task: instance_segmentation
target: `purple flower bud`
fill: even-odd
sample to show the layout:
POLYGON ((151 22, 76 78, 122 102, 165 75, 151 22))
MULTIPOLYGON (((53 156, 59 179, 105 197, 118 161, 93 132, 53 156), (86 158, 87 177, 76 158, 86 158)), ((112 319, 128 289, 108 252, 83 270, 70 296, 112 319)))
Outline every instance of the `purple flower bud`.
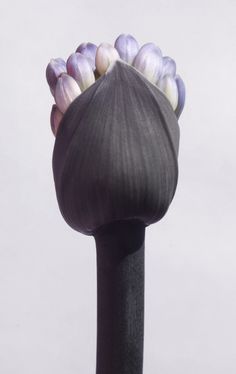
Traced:
POLYGON ((161 75, 162 71, 163 63, 161 50, 153 43, 147 43, 141 47, 133 62, 133 66, 138 70, 151 82, 155 84, 158 80, 161 75))
POLYGON ((51 59, 46 69, 46 78, 49 85, 51 91, 54 96, 54 93, 58 77, 63 73, 66 73, 66 64, 64 60, 60 58, 55 58, 57 59, 51 59))
POLYGON ((85 56, 88 60, 91 65, 92 69, 95 70, 95 59, 97 48, 98 47, 94 44, 92 43, 87 42, 89 43, 84 43, 80 44, 76 50, 76 52, 78 52, 85 56))
POLYGON ((121 58, 122 59, 127 62, 127 63, 132 64, 134 59, 137 54, 139 49, 139 45, 135 38, 129 34, 120 34, 116 40, 114 45, 117 50, 118 51, 121 58))
POLYGON ((178 90, 177 85, 175 80, 172 76, 168 75, 163 76, 158 82, 158 86, 161 91, 165 94, 169 101, 174 111, 176 109, 178 102, 178 90))
POLYGON ((62 114, 56 105, 57 104, 53 104, 51 111, 50 120, 52 132, 53 132, 54 136, 56 136, 61 120, 63 116, 63 112, 62 114))
POLYGON ((184 83, 182 79, 179 75, 176 75, 175 80, 177 85, 178 93, 178 104, 176 110, 175 108, 175 112, 178 119, 179 118, 181 114, 185 104, 185 96, 186 92, 184 83))
POLYGON ((156 51, 156 53, 157 53, 161 56, 162 56, 162 52, 161 50, 155 43, 149 42, 150 43, 145 43, 139 50, 139 52, 148 52, 152 50, 152 51, 156 51))
POLYGON ((76 81, 70 75, 63 73, 58 79, 55 90, 55 100, 58 107, 61 112, 64 113, 72 102, 81 92, 81 91, 76 81))
POLYGON ((75 79, 79 86, 82 91, 83 91, 95 82, 95 77, 91 66, 87 58, 80 53, 77 52, 70 55, 67 61, 67 72, 75 79))
POLYGON ((97 50, 95 60, 96 67, 100 75, 103 75, 107 70, 109 66, 113 61, 121 59, 120 58, 120 57, 117 50, 114 47, 108 43, 102 43, 98 46, 97 50))
POLYGON ((166 75, 172 75, 170 76, 175 77, 176 73, 176 64, 174 60, 168 56, 164 56, 163 59, 163 66, 162 73, 161 77, 164 77, 166 75))

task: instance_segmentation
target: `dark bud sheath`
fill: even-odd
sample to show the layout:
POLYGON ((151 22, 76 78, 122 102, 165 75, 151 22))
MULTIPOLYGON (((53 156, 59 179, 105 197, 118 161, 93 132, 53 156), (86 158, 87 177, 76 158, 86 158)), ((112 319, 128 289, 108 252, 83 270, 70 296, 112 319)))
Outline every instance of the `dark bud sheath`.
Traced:
POLYGON ((164 94, 135 69, 127 64, 117 61, 109 72, 100 78, 72 102, 63 117, 56 137, 53 156, 53 171, 58 202, 62 214, 67 223, 76 230, 88 235, 93 235, 99 227, 117 220, 138 219, 146 225, 156 222, 165 214, 175 193, 178 173, 177 159, 179 140, 179 128, 176 116, 168 100, 164 94))
POLYGON ((58 204, 65 221, 74 229, 87 235, 94 235, 97 252, 97 374, 142 374, 143 356, 144 292, 144 245, 145 227, 161 219, 167 211, 175 193, 178 176, 179 127, 176 116, 168 100, 162 92, 133 67, 121 61, 116 61, 106 74, 101 77, 73 101, 63 116, 58 130, 53 153, 53 171, 58 204))

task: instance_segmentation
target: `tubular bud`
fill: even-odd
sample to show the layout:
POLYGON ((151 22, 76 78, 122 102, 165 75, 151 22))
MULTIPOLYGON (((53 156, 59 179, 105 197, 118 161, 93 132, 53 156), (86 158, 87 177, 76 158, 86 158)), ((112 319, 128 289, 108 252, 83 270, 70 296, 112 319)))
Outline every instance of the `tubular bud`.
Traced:
POLYGON ((91 65, 91 66, 94 72, 95 68, 95 59, 97 48, 98 47, 94 44, 89 42, 88 43, 84 43, 80 44, 76 50, 76 52, 78 52, 85 56, 88 60, 91 65))
POLYGON ((120 59, 119 53, 118 52, 113 46, 108 43, 102 43, 98 46, 97 50, 95 60, 96 67, 100 75, 103 75, 107 70, 109 66, 112 62, 120 59))
POLYGON ((68 74, 72 76, 76 81, 80 87, 81 91, 83 91, 95 82, 95 78, 91 65, 86 57, 80 53, 77 52, 70 55, 67 61, 67 70, 68 74))
POLYGON ((176 109, 178 102, 178 90, 177 85, 175 80, 172 76, 168 75, 166 75, 158 81, 158 86, 160 89, 166 96, 171 104, 171 105, 174 111, 176 109))
POLYGON ((163 67, 161 77, 164 77, 166 75, 172 75, 170 76, 175 77, 176 73, 176 64, 174 60, 168 56, 164 56, 163 59, 163 67))
POLYGON ((60 58, 55 58, 57 59, 51 59, 46 69, 46 78, 50 88, 52 94, 54 95, 54 93, 58 77, 63 73, 66 73, 66 64, 64 60, 60 58))
POLYGON ((151 82, 155 84, 158 80, 161 75, 162 71, 163 64, 161 52, 159 48, 152 43, 147 43, 141 47, 133 62, 133 66, 138 70, 151 82))
POLYGON ((55 90, 55 99, 57 106, 62 113, 66 113, 65 112, 74 99, 81 93, 81 91, 76 81, 70 75, 63 73, 58 79, 55 90))
POLYGON ((118 52, 122 60, 126 61, 127 63, 132 64, 134 59, 137 54, 139 49, 139 45, 135 38, 132 35, 128 34, 120 34, 116 40, 114 45, 118 52))

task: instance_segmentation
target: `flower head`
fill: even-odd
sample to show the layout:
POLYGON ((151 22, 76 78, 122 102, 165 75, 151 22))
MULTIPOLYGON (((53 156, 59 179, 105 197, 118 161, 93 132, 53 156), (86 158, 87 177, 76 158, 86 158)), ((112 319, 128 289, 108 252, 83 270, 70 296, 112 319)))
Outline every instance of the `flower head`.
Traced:
MULTIPOLYGON (((176 74, 176 63, 171 57, 162 55, 162 51, 155 43, 151 42, 140 46, 137 40, 131 34, 120 34, 114 42, 114 46, 108 43, 102 43, 98 46, 89 42, 82 43, 77 47, 76 51, 69 56, 66 62, 61 58, 51 59, 46 69, 46 78, 51 92, 55 99, 56 104, 61 113, 64 113, 75 98, 85 91, 106 73, 115 61, 122 61, 130 66, 141 74, 158 89, 163 93, 168 100, 178 119, 182 112, 185 102, 185 86, 183 81, 179 74, 176 74)), ((57 129, 61 121, 57 115, 57 129)))

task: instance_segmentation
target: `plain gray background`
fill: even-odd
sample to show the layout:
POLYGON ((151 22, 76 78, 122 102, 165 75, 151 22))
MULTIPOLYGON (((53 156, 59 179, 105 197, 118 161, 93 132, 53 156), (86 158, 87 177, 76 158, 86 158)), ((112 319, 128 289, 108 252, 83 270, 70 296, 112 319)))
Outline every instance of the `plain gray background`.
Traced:
POLYGON ((165 54, 176 59, 178 71, 185 81, 187 92, 186 106, 180 118, 181 137, 179 160, 180 171, 178 188, 173 202, 164 220, 146 229, 144 374, 236 374, 236 242, 235 238, 236 182, 236 122, 235 107, 236 93, 235 66, 236 0, 208 1, 124 1, 111 2, 106 0, 94 1, 1 1, 0 10, 1 66, 0 93, 1 102, 0 177, 0 373, 5 374, 95 374, 96 336, 96 264, 94 239, 75 232, 63 220, 57 204, 51 166, 54 138, 51 132, 49 118, 53 100, 45 79, 45 68, 51 57, 67 58, 82 41, 113 43, 120 33, 132 33, 141 44, 151 41, 156 42, 165 54))

